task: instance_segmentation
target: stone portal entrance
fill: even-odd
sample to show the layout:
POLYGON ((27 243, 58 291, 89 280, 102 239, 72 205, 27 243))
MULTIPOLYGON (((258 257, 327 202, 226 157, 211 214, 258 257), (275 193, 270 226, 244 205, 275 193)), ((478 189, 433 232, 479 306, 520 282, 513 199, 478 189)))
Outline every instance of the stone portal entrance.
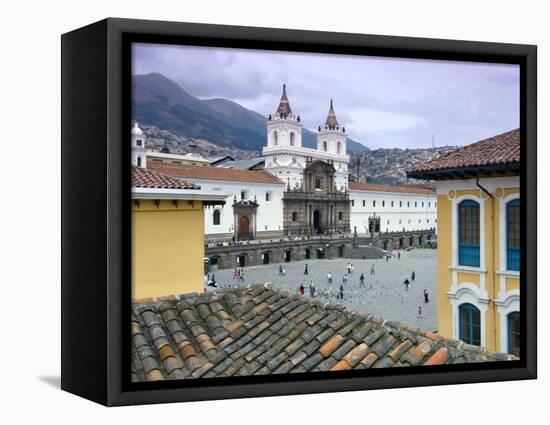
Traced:
POLYGON ((373 234, 374 233, 379 233, 380 231, 380 217, 373 216, 369 218, 369 233, 373 234))
POLYGON ((234 213, 234 238, 238 240, 253 240, 256 236, 256 217, 258 205, 257 202, 248 200, 242 200, 238 202, 234 199, 233 207, 234 213))
POLYGON ((313 218, 313 225, 314 229, 316 235, 322 233, 322 220, 321 211, 317 209, 317 210, 314 211, 313 218))

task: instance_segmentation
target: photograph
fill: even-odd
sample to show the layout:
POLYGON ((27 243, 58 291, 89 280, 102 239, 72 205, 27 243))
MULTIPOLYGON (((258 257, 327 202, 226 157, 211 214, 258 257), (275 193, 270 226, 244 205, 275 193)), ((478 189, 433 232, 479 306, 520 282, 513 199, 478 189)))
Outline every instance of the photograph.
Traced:
POLYGON ((477 62, 134 42, 131 49, 131 122, 124 123, 131 145, 131 255, 131 382, 140 382, 341 371, 494 362, 513 362, 521 359, 520 306, 520 65, 477 62))

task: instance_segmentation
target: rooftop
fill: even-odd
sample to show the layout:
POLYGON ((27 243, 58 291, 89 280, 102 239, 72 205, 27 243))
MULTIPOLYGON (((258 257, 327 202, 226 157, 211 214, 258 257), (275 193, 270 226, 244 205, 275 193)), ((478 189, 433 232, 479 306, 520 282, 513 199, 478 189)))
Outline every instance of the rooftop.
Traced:
POLYGON ((131 175, 132 183, 132 187, 139 188, 162 189, 200 189, 200 187, 190 182, 175 178, 165 174, 151 170, 135 166, 132 166, 131 175))
POLYGON ((425 188, 417 186, 379 184, 359 182, 353 182, 349 181, 349 190, 358 190, 371 191, 382 192, 403 193, 422 194, 431 195, 435 195, 434 189, 430 187, 425 187, 425 188))
POLYGON ((337 304, 324 304, 318 301, 270 288, 268 284, 244 288, 232 288, 204 293, 145 300, 134 303, 131 322, 132 344, 132 380, 137 381, 238 376, 412 366, 514 360, 513 355, 491 352, 483 348, 448 339, 403 323, 393 322, 350 311, 337 304))
POLYGON ((257 157, 259 158, 247 159, 238 160, 223 162, 217 166, 223 168, 229 168, 245 170, 249 170, 259 166, 263 166, 265 162, 265 157, 257 157))
POLYGON ((169 175, 173 177, 182 178, 205 179, 210 180, 233 181, 268 184, 284 184, 282 181, 263 170, 246 170, 212 167, 207 167, 184 164, 179 164, 157 163, 153 162, 147 165, 152 169, 169 175))
POLYGON ((440 157, 421 164, 407 173, 410 177, 428 179, 435 179, 470 178, 497 173, 518 173, 520 164, 520 130, 516 129, 477 142, 450 152, 440 157))
POLYGON ((147 153, 147 157, 153 158, 172 159, 186 161, 191 161, 209 163, 211 162, 208 159, 199 154, 191 153, 180 154, 172 153, 152 152, 147 153))

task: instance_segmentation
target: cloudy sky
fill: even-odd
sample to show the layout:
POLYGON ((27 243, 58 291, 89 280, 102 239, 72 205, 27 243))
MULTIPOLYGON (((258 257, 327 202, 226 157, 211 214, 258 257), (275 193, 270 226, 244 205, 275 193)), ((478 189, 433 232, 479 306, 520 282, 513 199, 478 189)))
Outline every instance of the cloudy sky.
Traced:
POLYGON ((511 65, 321 54, 248 50, 223 48, 138 44, 133 49, 133 74, 158 72, 176 82, 189 93, 200 98, 219 97, 229 99, 266 116, 276 110, 284 82, 293 112, 300 115, 304 126, 313 130, 324 123, 331 97, 340 124, 345 126, 349 136, 371 148, 384 147, 431 147, 433 134, 436 145, 464 145, 515 128, 519 126, 519 66, 511 65))

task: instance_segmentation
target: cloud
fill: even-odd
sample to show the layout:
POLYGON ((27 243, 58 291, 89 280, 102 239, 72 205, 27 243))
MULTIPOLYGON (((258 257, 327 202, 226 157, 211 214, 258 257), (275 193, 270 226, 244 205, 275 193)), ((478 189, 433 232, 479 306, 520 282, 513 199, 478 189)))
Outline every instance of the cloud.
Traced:
POLYGON ((395 131, 402 131, 411 129, 425 124, 427 119, 410 114, 395 112, 378 110, 370 108, 360 108, 348 112, 351 121, 346 126, 351 130, 357 130, 359 134, 366 131, 365 138, 369 134, 374 132, 395 131))
POLYGON ((266 116, 276 110, 281 94, 282 84, 286 83, 291 106, 294 112, 300 115, 305 128, 316 128, 324 123, 330 99, 334 99, 335 110, 340 124, 346 127, 349 136, 373 148, 381 146, 424 147, 431 145, 433 135, 437 145, 457 145, 466 144, 519 126, 519 69, 516 65, 321 54, 169 45, 136 44, 133 50, 133 74, 158 72, 178 83, 183 89, 200 98, 223 97, 266 116))

